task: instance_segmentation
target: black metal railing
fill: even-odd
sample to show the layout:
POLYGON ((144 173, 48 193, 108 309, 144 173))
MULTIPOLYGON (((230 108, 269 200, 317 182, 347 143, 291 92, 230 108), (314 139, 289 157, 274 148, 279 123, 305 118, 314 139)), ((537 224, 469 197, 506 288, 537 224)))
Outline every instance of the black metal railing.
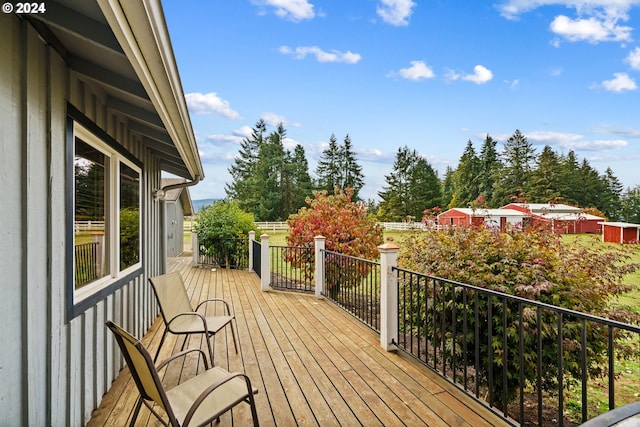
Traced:
POLYGON ((609 409, 628 403, 616 387, 616 382, 625 369, 618 364, 618 356, 635 352, 636 361, 640 356, 640 327, 634 326, 472 286, 401 269, 395 268, 398 279, 398 346, 477 399, 485 401, 493 411, 524 426, 556 425, 561 426, 583 422, 609 409), (606 396, 603 408, 592 390, 597 390, 606 396))
POLYGON ((304 292, 314 292, 315 288, 314 279, 315 263, 314 248, 302 246, 270 246, 270 284, 273 288, 280 289, 304 292))
POLYGON ((331 251, 324 251, 325 279, 325 297, 332 300, 375 330, 379 332, 380 326, 380 263, 346 255, 331 251))
POLYGON ((75 269, 75 287, 77 288, 99 278, 98 259, 99 242, 90 242, 92 243, 87 243, 75 245, 75 255, 74 259, 75 269))
POLYGON ((248 239, 244 238, 215 238, 213 239, 199 239, 199 245, 198 264, 202 266, 207 266, 236 269, 249 268, 248 251, 248 239))
POLYGON ((260 278, 261 276, 261 242, 256 240, 252 240, 252 250, 253 256, 251 268, 260 278))

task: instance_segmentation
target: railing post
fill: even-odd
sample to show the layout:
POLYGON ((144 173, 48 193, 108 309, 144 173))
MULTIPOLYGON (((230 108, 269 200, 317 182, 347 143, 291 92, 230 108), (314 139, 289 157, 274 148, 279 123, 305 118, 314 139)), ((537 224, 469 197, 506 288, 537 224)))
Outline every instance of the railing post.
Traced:
POLYGON ((325 283, 324 276, 324 254, 326 239, 324 236, 319 235, 314 237, 315 249, 315 294, 316 298, 320 299, 324 298, 324 287, 325 283))
POLYGON ((397 262, 399 247, 395 245, 387 243, 377 247, 380 253, 380 264, 381 268, 380 273, 381 278, 380 315, 380 345, 387 351, 392 351, 398 349, 394 343, 398 343, 398 288, 397 273, 392 269, 397 267, 397 262))
POLYGON ((253 271, 253 255, 254 257, 253 248, 253 242, 255 239, 255 230, 254 232, 253 230, 249 232, 249 249, 248 247, 249 258, 248 256, 249 262, 248 269, 249 271, 253 271))
POLYGON ((199 246, 198 237, 197 233, 192 232, 191 234, 192 250, 192 265, 194 266, 198 266, 199 262, 199 246))
POLYGON ((261 237, 261 291, 268 291, 270 283, 270 256, 269 239, 269 235, 263 234, 261 237))

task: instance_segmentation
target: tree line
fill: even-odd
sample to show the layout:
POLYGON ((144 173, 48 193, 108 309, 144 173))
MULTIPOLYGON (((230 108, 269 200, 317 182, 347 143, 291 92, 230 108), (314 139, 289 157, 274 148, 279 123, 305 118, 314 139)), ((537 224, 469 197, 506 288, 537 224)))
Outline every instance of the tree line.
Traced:
MULTIPOLYGON (((448 167, 442 179, 429 162, 414 149, 404 146, 397 150, 391 173, 385 176, 385 184, 378 194, 380 201, 366 200, 369 211, 381 221, 404 221, 408 219, 421 220, 423 211, 435 208, 467 207, 481 200, 489 208, 496 208, 514 201, 533 203, 565 203, 602 213, 608 220, 640 223, 640 186, 625 189, 609 167, 602 175, 584 159, 580 160, 572 150, 562 155, 546 145, 540 154, 520 131, 516 130, 498 152, 496 140, 487 134, 478 153, 472 142, 468 141, 456 168, 448 167)), ((366 181, 349 135, 340 144, 334 134, 330 136, 327 148, 323 150, 312 177, 304 148, 298 143, 292 151, 284 146, 286 131, 282 123, 268 133, 266 124, 261 118, 253 128, 250 136, 243 139, 238 154, 228 169, 233 181, 225 186, 227 197, 236 201, 243 210, 254 214, 257 221, 282 221, 306 205, 305 200, 316 189, 332 194, 337 189, 352 188, 354 200, 360 200, 359 193, 366 181)))

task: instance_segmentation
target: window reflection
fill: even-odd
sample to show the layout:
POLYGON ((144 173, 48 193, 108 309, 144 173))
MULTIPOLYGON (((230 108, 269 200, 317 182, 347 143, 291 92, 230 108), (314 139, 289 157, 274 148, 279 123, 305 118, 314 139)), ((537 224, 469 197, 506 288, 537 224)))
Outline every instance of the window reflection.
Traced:
POLYGON ((75 284, 76 289, 94 281, 109 274, 109 251, 105 249, 105 244, 108 240, 107 236, 108 230, 107 217, 105 216, 109 181, 107 163, 110 157, 76 137, 75 144, 74 169, 75 182, 74 215, 74 248, 75 284))
POLYGON ((120 271, 140 262, 140 203, 139 191, 140 185, 140 177, 138 172, 125 164, 120 162, 120 266, 120 271))

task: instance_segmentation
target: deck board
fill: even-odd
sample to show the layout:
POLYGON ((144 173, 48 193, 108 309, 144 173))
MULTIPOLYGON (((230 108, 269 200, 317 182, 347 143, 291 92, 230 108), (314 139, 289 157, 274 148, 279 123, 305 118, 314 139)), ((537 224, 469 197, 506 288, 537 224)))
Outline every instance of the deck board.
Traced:
MULTIPOLYGON (((180 271, 193 303, 209 298, 225 298, 231 305, 236 317, 235 322, 239 351, 235 353, 229 327, 216 334, 214 363, 231 371, 245 372, 259 391, 255 397, 260 424, 264 426, 350 426, 354 425, 467 426, 506 426, 506 422, 422 365, 408 356, 384 351, 379 344, 379 335, 369 327, 329 301, 316 299, 313 295, 276 291, 261 292, 259 279, 251 272, 236 270, 192 268, 190 258, 171 258, 168 271, 180 271)), ((126 366, 101 401, 100 407, 94 411, 88 426, 108 425, 119 426, 128 424, 138 394, 126 366)), ((196 356, 190 356, 182 362, 171 364, 163 374, 163 379, 169 387, 201 371, 203 366, 196 356)), ((251 415, 247 405, 241 405, 220 419, 220 426, 241 426, 250 424, 251 415)), ((154 355, 165 327, 159 317, 142 340, 154 355)), ((185 338, 169 335, 160 353, 160 360, 180 350, 185 338)), ((144 406, 136 422, 136 426, 156 426, 161 425, 144 406)), ((200 337, 190 337, 186 347, 201 347, 206 353, 206 344, 200 337)))

